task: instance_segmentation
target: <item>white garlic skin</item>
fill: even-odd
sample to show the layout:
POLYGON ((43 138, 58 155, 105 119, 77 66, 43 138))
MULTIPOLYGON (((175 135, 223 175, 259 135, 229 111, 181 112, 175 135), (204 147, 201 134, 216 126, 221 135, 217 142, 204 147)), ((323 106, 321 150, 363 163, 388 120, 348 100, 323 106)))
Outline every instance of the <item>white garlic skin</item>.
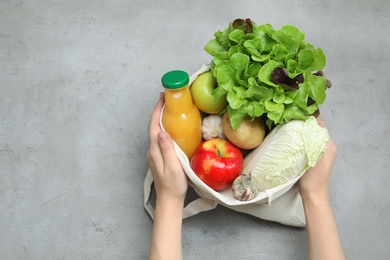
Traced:
POLYGON ((222 116, 220 115, 207 115, 202 121, 202 135, 205 140, 209 140, 215 138, 217 138, 226 139, 226 138, 223 131, 222 122, 222 116))

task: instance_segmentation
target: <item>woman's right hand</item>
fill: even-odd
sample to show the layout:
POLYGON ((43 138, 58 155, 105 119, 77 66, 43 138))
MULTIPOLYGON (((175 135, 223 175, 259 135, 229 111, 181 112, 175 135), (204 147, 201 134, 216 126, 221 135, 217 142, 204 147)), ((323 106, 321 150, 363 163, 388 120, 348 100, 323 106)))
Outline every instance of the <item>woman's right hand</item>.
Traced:
MULTIPOLYGON (((308 169, 304 175, 301 178, 299 182, 300 190, 301 195, 303 199, 308 199, 312 197, 321 198, 327 198, 329 195, 329 186, 333 168, 337 153, 337 148, 333 140, 329 137, 326 150, 320 159, 319 159, 314 167, 308 169)), ((317 119, 318 124, 326 129, 326 124, 320 116, 317 119)))

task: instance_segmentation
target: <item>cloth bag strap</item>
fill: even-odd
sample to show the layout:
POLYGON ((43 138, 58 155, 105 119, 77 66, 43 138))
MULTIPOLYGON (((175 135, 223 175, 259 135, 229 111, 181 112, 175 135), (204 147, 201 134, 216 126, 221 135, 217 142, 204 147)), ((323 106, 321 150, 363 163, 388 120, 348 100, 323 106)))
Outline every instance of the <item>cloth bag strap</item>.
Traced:
MULTIPOLYGON (((206 198, 202 197, 200 197, 194 200, 184 207, 183 212, 183 219, 186 218, 193 216, 199 213, 211 210, 215 208, 218 204, 216 200, 206 198)), ((152 219, 154 219, 154 214, 155 210, 152 205, 151 200, 152 186, 153 182, 153 178, 151 173, 149 169, 145 177, 144 184, 144 206, 147 212, 148 212, 152 219)))

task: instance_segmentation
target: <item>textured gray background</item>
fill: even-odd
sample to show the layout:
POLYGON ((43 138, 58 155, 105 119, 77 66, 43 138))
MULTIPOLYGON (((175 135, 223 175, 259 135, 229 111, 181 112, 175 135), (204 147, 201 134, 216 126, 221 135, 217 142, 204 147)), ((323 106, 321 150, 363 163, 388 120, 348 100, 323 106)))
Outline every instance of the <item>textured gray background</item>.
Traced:
MULTIPOLYGON (((328 62, 325 72, 334 85, 321 111, 340 150, 331 185, 332 201, 347 259, 389 259, 390 220, 389 139, 390 2, 357 0, 299 1, 186 1, 176 0, 151 1, 101 1, 1 0, 0 6, 0 259, 146 259, 148 254, 152 222, 143 207, 143 182, 147 167, 145 155, 148 147, 147 123, 161 89, 160 76, 170 69, 184 69, 191 74, 212 58, 203 51, 203 46, 217 30, 225 28, 232 19, 250 17, 258 24, 269 23, 278 28, 285 24, 294 24, 305 33, 309 42, 324 49, 328 62)), ((183 242, 184 259, 306 259, 306 230, 264 221, 219 207, 184 221, 183 242)))

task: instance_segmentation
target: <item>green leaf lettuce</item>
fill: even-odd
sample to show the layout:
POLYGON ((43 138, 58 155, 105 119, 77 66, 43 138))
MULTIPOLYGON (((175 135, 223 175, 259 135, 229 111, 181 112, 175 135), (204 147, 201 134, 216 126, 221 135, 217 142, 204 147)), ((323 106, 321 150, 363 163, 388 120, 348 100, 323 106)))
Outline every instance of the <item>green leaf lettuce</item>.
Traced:
POLYGON ((223 31, 219 31, 214 34, 215 38, 206 43, 204 47, 205 51, 213 56, 210 66, 217 80, 218 86, 213 93, 216 97, 226 95, 228 102, 227 109, 232 127, 237 128, 245 117, 264 117, 267 125, 271 128, 276 125, 285 123, 295 119, 304 119, 313 114, 326 99, 326 79, 322 76, 316 75, 315 72, 323 69, 326 64, 326 57, 322 49, 313 47, 310 43, 306 42, 304 33, 294 26, 286 25, 277 31, 270 24, 256 25, 248 19, 238 19, 233 22, 223 31), (272 74, 275 68, 283 68, 293 84, 275 83, 272 78, 272 74), (296 77, 303 77, 303 82, 295 81, 296 77))

